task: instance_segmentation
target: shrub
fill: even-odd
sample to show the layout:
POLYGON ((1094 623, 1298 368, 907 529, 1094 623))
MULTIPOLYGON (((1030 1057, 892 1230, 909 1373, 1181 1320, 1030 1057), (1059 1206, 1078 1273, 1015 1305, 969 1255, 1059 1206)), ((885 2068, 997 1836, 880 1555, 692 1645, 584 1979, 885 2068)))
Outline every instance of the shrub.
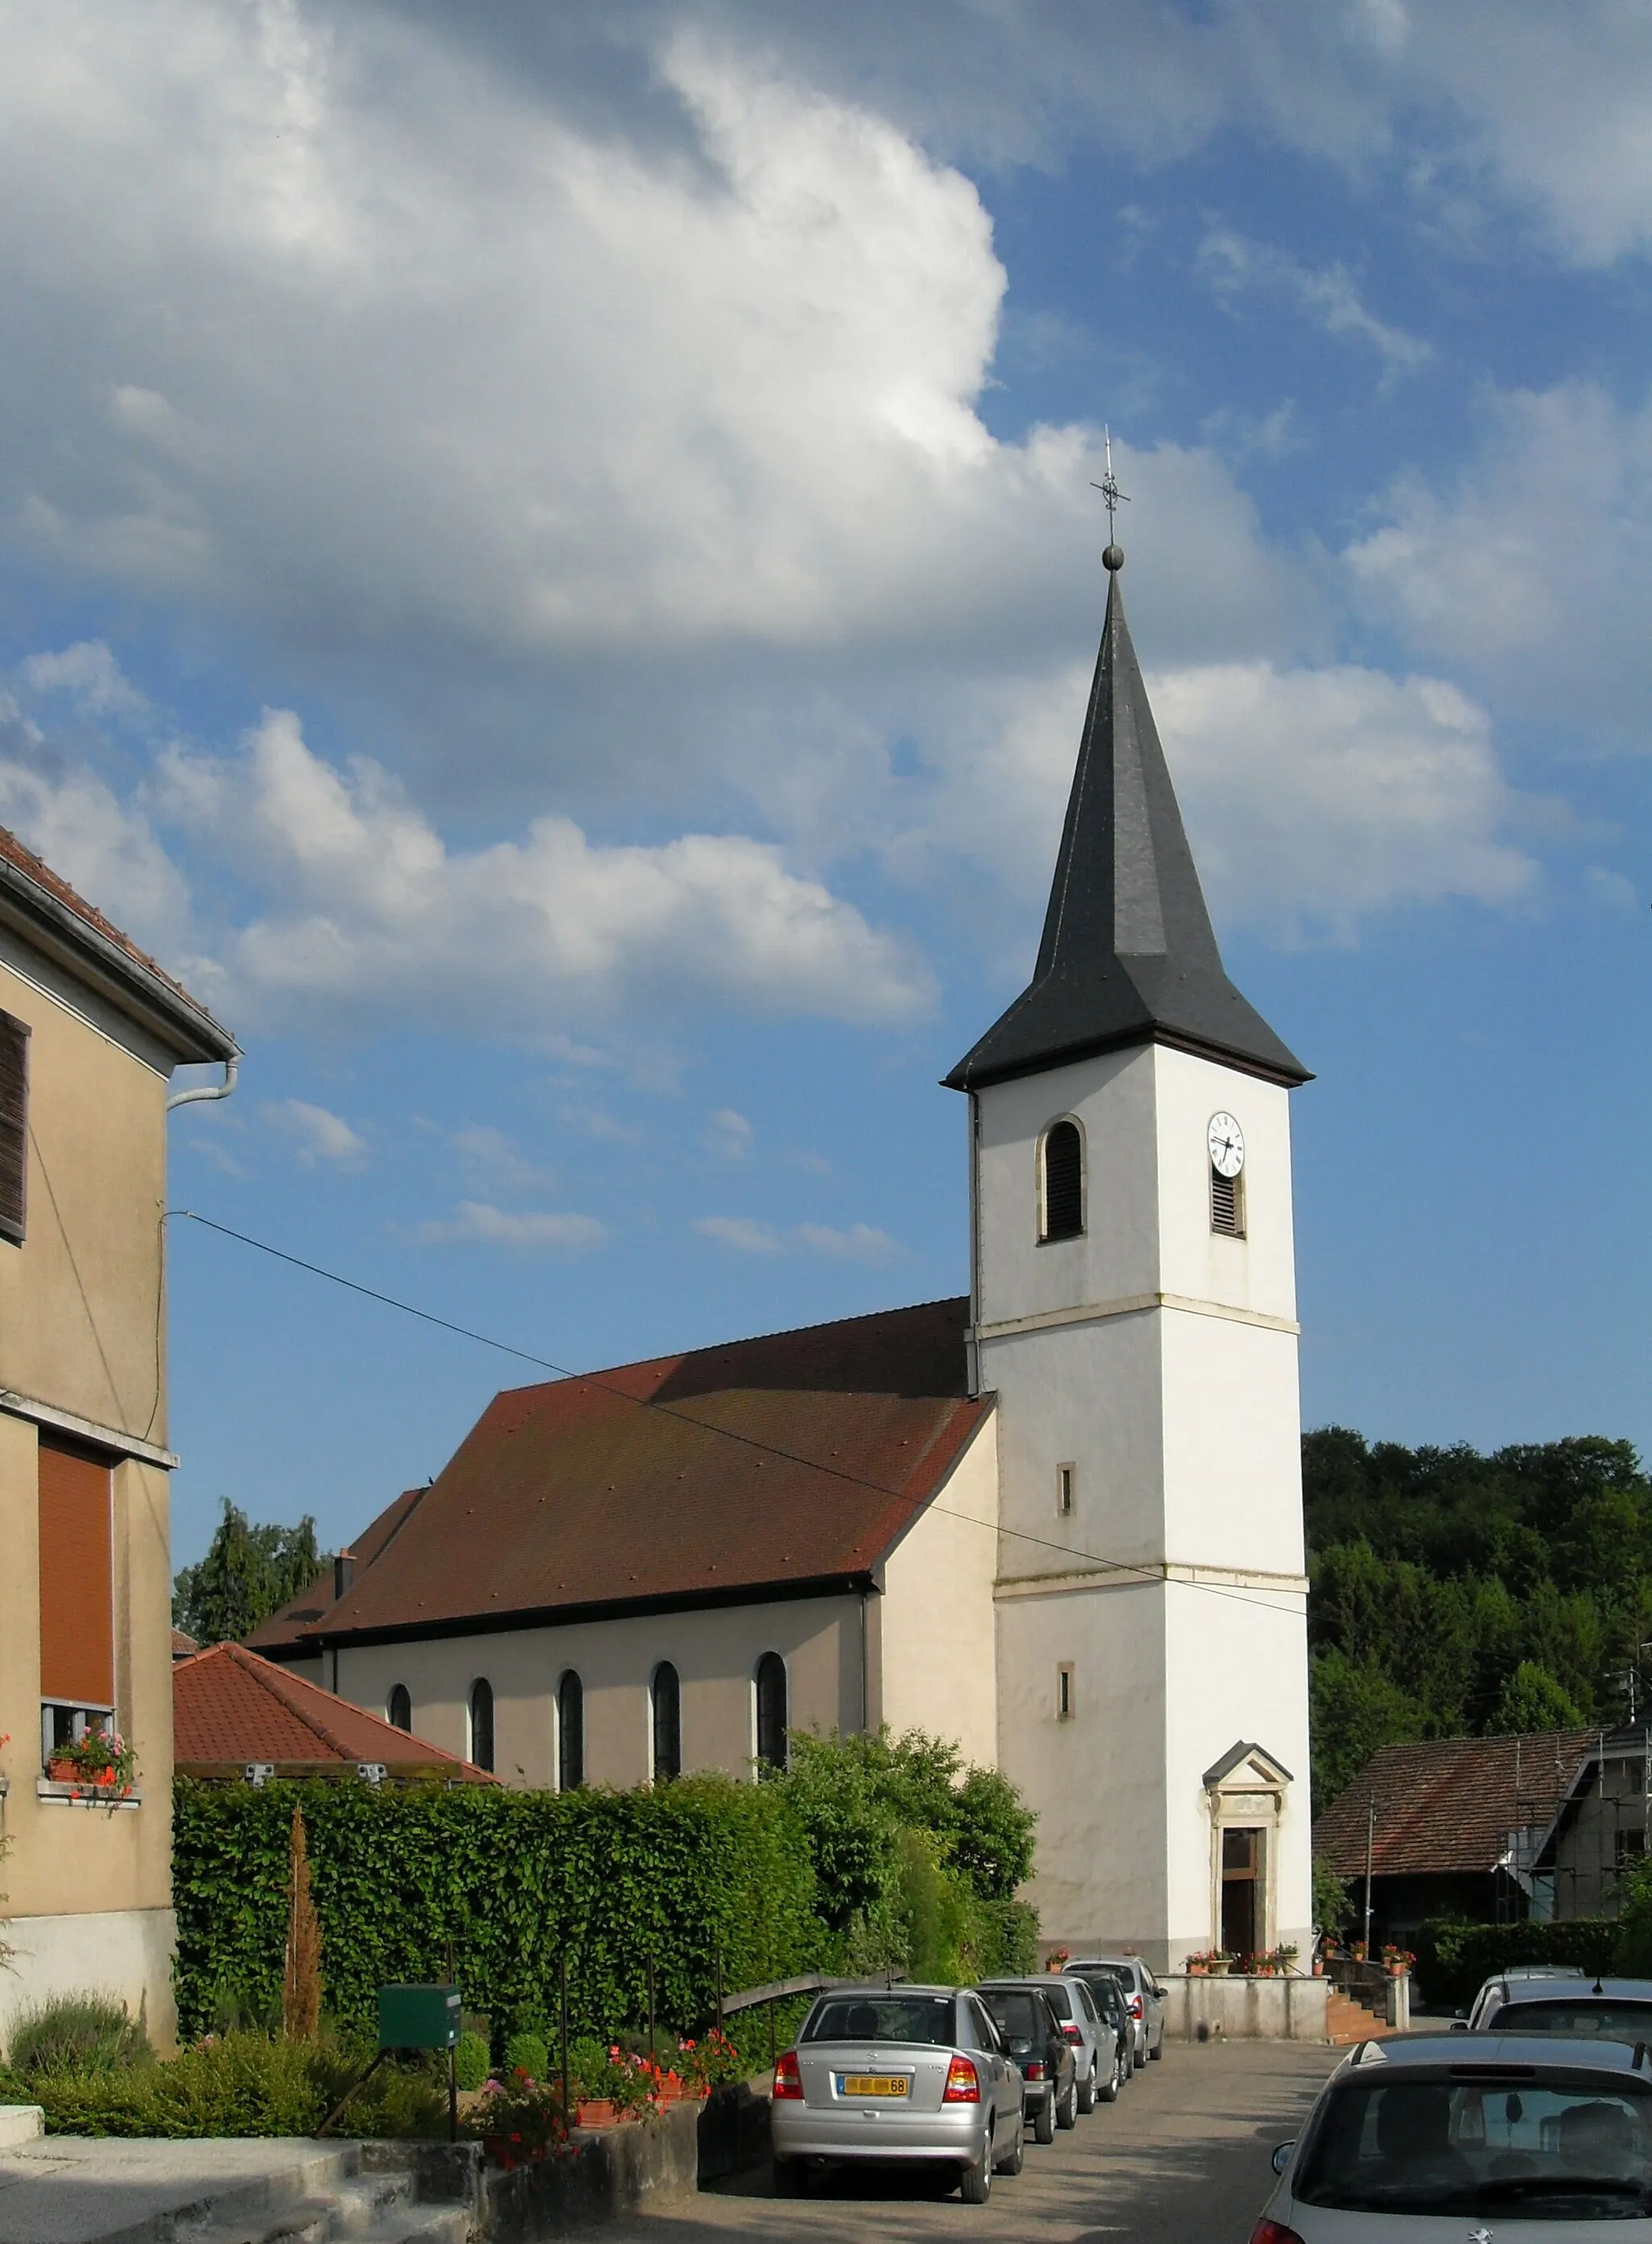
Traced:
POLYGON ((373 2020, 380 1984, 445 1980, 450 1945, 467 2004, 487 2012, 500 2045, 514 2031, 543 2026, 566 1957, 571 2030, 607 2035, 647 2018, 647 1971, 652 1957, 660 2022, 692 2031, 714 2014, 718 1966, 728 1990, 830 1964, 834 1944, 816 1914, 808 1844, 782 1787, 694 1775, 667 1786, 620 1794, 586 1788, 558 1795, 474 1786, 397 1788, 322 1782, 214 1787, 179 1779, 174 1801, 174 1893, 179 1923, 176 1981, 183 2031, 197 2034, 209 2024, 215 1990, 232 1984, 251 2007, 279 1999, 286 1947, 289 1835, 295 1802, 302 1804, 328 2014, 364 2026, 373 2020))
POLYGON ((1620 1911, 1617 1943, 1612 1958, 1616 1970, 1629 1976, 1652 1977, 1652 1862, 1644 1858, 1625 1865, 1620 1878, 1620 1911))
POLYGON ((1417 1941, 1418 1990, 1431 2007, 1459 2009, 1470 2003, 1486 1978, 1505 1969, 1523 1965, 1574 1964, 1589 1972, 1612 1970, 1621 1929, 1616 1922, 1601 1919, 1576 1919, 1556 1923, 1519 1923, 1502 1925, 1430 1920, 1420 1928, 1417 1941))
POLYGON ((479 2034, 469 2031, 460 2034, 455 2051, 455 2073, 457 2087, 467 2092, 481 2089, 490 2076, 491 2062, 488 2041, 479 2034))
POLYGON ((1039 1923, 1037 1910, 1030 1904, 1015 1899, 983 1903, 983 1915, 990 1935, 988 1950, 982 1966, 982 1976, 1027 1976, 1038 1972, 1039 1923))
POLYGON ((507 2076, 521 2072, 536 2082, 543 2082, 547 2077, 550 2067, 549 2048, 545 2036, 534 2031, 519 2031, 510 2038, 504 2048, 504 2063, 507 2076))
POLYGON ((121 2069, 68 2067, 33 2074, 29 2081, 30 2098, 44 2107, 48 2132, 120 2137, 278 2136, 311 2133, 325 2115, 324 2092, 315 2072, 315 2046, 240 2032, 184 2051, 176 2059, 121 2069))
POLYGON ((152 2054, 144 2024, 131 2017, 123 2001, 90 1991, 51 1998, 23 2012, 11 2024, 8 2062, 12 2072, 24 2075, 78 2068, 89 2072, 106 2072, 136 2064, 152 2054))

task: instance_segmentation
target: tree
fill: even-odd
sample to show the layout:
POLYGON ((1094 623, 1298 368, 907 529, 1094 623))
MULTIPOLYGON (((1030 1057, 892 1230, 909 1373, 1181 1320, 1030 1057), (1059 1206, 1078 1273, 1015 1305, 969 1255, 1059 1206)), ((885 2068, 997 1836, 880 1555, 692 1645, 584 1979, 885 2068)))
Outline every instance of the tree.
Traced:
POLYGON ((241 1639, 267 1617, 309 1586, 330 1562, 330 1556, 318 1551, 314 1517, 306 1515, 295 1527, 249 1523, 244 1512, 225 1497, 221 1518, 205 1557, 194 1565, 182 1569, 174 1580, 173 1623, 203 1645, 241 1639))
POLYGON ((1581 1727, 1582 1716, 1555 1678, 1544 1667, 1534 1661, 1522 1660, 1510 1677, 1501 1694, 1491 1727, 1493 1734, 1513 1735, 1581 1727))

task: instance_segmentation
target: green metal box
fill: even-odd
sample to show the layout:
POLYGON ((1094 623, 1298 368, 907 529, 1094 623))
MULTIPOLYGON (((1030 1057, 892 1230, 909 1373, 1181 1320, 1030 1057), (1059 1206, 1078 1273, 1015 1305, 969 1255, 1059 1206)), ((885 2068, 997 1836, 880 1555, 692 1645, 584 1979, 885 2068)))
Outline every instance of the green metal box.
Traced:
POLYGON ((381 1987, 378 1991, 378 2043, 382 2050, 445 2049, 456 2046, 460 2036, 461 1993, 457 1986, 438 1984, 403 1984, 381 1987))

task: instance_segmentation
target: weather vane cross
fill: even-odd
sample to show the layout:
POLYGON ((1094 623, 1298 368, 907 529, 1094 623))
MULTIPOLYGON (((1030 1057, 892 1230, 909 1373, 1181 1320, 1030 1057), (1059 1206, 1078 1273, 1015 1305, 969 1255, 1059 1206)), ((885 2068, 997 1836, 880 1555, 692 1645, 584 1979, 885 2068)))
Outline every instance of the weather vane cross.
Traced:
POLYGON ((1098 483, 1092 481, 1092 487, 1097 489, 1102 495, 1108 516, 1108 541, 1110 549, 1115 544, 1115 525, 1116 510, 1119 504, 1129 503, 1128 496, 1121 491, 1114 471, 1111 450, 1110 429, 1104 425, 1105 464, 1103 479, 1098 483))

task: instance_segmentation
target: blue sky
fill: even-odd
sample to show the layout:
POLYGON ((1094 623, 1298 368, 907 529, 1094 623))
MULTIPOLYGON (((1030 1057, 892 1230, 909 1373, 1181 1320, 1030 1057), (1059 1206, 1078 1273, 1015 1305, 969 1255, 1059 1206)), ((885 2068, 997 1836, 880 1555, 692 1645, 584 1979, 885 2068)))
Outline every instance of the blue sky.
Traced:
MULTIPOLYGON (((1317 1077, 1295 1100, 1305 1417, 1411 1441, 1498 1443, 1599 1430, 1648 1444, 1647 723, 1652 483, 1652 18, 1592 0, 904 0, 902 8, 615 0, 559 6, 65 0, 0 9, 0 268, 9 346, 0 369, 0 816, 208 999, 247 1047, 238 1097, 174 1119, 172 1201, 559 1363, 579 1367, 962 1289, 965 1275, 963 1105, 936 1082, 1020 985, 1031 963, 1100 612, 1099 444, 1114 433, 1131 620, 1231 970, 1317 1077)), ((171 1227, 178 1558, 201 1549, 221 1495, 339 1539, 447 1457, 491 1392, 532 1368, 396 1315, 179 1219, 171 1227)))

